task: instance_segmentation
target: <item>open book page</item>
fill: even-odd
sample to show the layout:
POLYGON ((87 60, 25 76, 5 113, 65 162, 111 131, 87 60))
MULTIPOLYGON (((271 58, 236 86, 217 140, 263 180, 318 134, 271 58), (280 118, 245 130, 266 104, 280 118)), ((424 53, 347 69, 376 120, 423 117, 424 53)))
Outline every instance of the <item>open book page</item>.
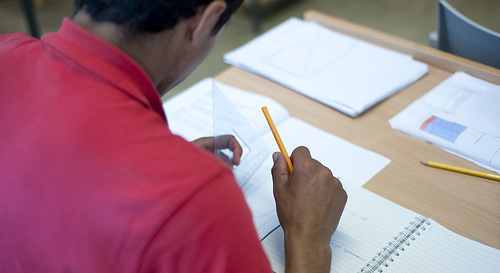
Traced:
POLYGON ((393 258, 393 262, 388 261, 382 268, 384 273, 427 272, 434 272, 438 273, 447 272, 471 272, 492 273, 499 272, 500 266, 500 250, 484 245, 454 233, 430 219, 423 226, 425 230, 419 229, 419 235, 414 236, 405 247, 404 251, 399 251, 399 256, 393 258))
MULTIPOLYGON (((332 250, 332 257, 331 272, 357 272, 376 256, 379 251, 412 221, 419 215, 368 191, 362 188, 350 190, 347 204, 338 227, 331 239, 330 246, 332 250)), ((282 229, 278 229, 267 237, 263 242, 264 249, 266 250, 274 271, 278 273, 284 272, 285 261, 284 256, 283 233, 282 229)))
POLYGON ((452 152, 487 167, 492 170, 500 173, 500 86, 482 80, 461 72, 457 72, 388 121, 393 128, 452 152))
MULTIPOLYGON (((357 188, 365 183, 387 165, 391 161, 382 156, 362 148, 312 126, 300 120, 290 117, 285 109, 275 101, 263 96, 252 93, 223 84, 216 83, 228 98, 255 129, 272 151, 277 151, 278 148, 261 110, 261 106, 267 106, 287 149, 291 153, 297 146, 305 146, 309 148, 313 157, 317 159, 332 170, 334 174, 339 177, 347 191, 351 188, 357 188)), ((204 80, 175 97, 165 102, 164 106, 170 128, 174 133, 180 135, 189 140, 213 134, 212 123, 211 80, 204 80)), ((262 161, 253 172, 248 185, 243 188, 243 192, 254 218, 254 223, 261 238, 265 236, 278 225, 272 188, 272 179, 270 171, 273 165, 271 153, 263 157, 262 161)), ((242 161, 246 160, 243 154, 242 161)))
POLYGON ((312 22, 305 22, 296 18, 292 18, 243 46, 225 55, 225 61, 233 65, 238 66, 266 77, 353 117, 357 116, 376 104, 397 92, 427 73, 427 65, 416 61, 409 56, 382 48, 328 29, 312 22))

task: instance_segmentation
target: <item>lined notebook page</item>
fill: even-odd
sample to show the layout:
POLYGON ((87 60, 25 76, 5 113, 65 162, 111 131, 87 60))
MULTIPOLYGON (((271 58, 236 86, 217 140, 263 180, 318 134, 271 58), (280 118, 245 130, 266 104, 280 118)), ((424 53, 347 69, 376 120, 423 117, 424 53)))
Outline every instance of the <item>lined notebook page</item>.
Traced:
MULTIPOLYGON (((331 272, 358 272, 398 235, 419 215, 363 189, 349 191, 349 199, 338 228, 331 240, 332 256, 331 272)), ((408 240, 409 245, 403 244, 401 248, 396 251, 398 255, 393 255, 374 272, 395 273, 420 272, 500 272, 500 250, 479 243, 459 235, 449 230, 429 218, 408 240)), ((284 272, 285 260, 283 238, 283 230, 280 228, 264 239, 262 243, 269 258, 274 271, 278 273, 284 272)))
POLYGON ((406 247, 404 251, 399 251, 400 255, 394 258, 394 262, 388 262, 387 267, 382 267, 383 273, 426 272, 480 272, 484 273, 491 272, 500 272, 500 250, 481 244, 459 235, 449 230, 429 218, 430 224, 425 231, 421 231, 420 235, 415 237, 415 241, 410 241, 410 245, 406 247))
MULTIPOLYGON (((419 215, 368 191, 361 188, 359 189, 352 189, 348 192, 349 198, 337 230, 331 240, 332 255, 333 253, 331 272, 357 272, 381 250, 395 236, 419 215)), ((274 270, 279 273, 284 271, 285 260, 284 257, 283 230, 280 228, 265 238, 262 242, 274 270)))

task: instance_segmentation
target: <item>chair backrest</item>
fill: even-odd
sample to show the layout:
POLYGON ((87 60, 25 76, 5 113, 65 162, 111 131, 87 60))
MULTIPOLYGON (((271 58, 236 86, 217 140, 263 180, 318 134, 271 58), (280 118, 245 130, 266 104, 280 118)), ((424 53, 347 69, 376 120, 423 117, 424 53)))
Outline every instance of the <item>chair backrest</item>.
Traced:
POLYGON ((464 16, 443 0, 438 1, 438 35, 437 48, 441 50, 498 68, 500 68, 500 34, 486 28, 476 23, 464 16))

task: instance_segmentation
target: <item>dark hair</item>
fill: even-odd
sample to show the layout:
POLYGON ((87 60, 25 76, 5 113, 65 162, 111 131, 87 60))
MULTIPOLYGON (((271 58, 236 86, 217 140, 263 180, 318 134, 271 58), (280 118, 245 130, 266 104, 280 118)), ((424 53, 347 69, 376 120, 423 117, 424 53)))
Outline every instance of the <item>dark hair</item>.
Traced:
MULTIPOLYGON (((132 33, 155 33, 172 27, 177 23, 180 18, 188 18, 194 16, 197 8, 207 4, 215 0, 75 0, 75 14, 83 8, 94 20, 100 22, 108 21, 125 26, 128 31, 132 33)), ((212 32, 215 34, 228 22, 231 16, 240 6, 243 0, 225 0, 227 3, 227 8, 221 15, 212 32)))

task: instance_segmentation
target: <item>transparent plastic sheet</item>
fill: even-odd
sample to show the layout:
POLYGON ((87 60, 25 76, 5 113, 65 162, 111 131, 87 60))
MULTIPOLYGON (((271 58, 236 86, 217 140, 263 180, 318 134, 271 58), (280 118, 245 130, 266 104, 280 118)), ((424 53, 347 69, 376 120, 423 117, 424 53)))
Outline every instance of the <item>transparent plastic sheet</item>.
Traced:
POLYGON ((224 94, 213 80, 212 86, 213 100, 213 113, 215 145, 214 146, 214 153, 231 167, 238 183, 243 189, 256 170, 270 153, 270 149, 242 114, 237 109, 234 105, 224 94), (230 136, 234 136, 241 146, 243 150, 239 166, 232 165, 233 158, 233 154, 231 150, 226 147, 232 147, 231 138, 230 136))

